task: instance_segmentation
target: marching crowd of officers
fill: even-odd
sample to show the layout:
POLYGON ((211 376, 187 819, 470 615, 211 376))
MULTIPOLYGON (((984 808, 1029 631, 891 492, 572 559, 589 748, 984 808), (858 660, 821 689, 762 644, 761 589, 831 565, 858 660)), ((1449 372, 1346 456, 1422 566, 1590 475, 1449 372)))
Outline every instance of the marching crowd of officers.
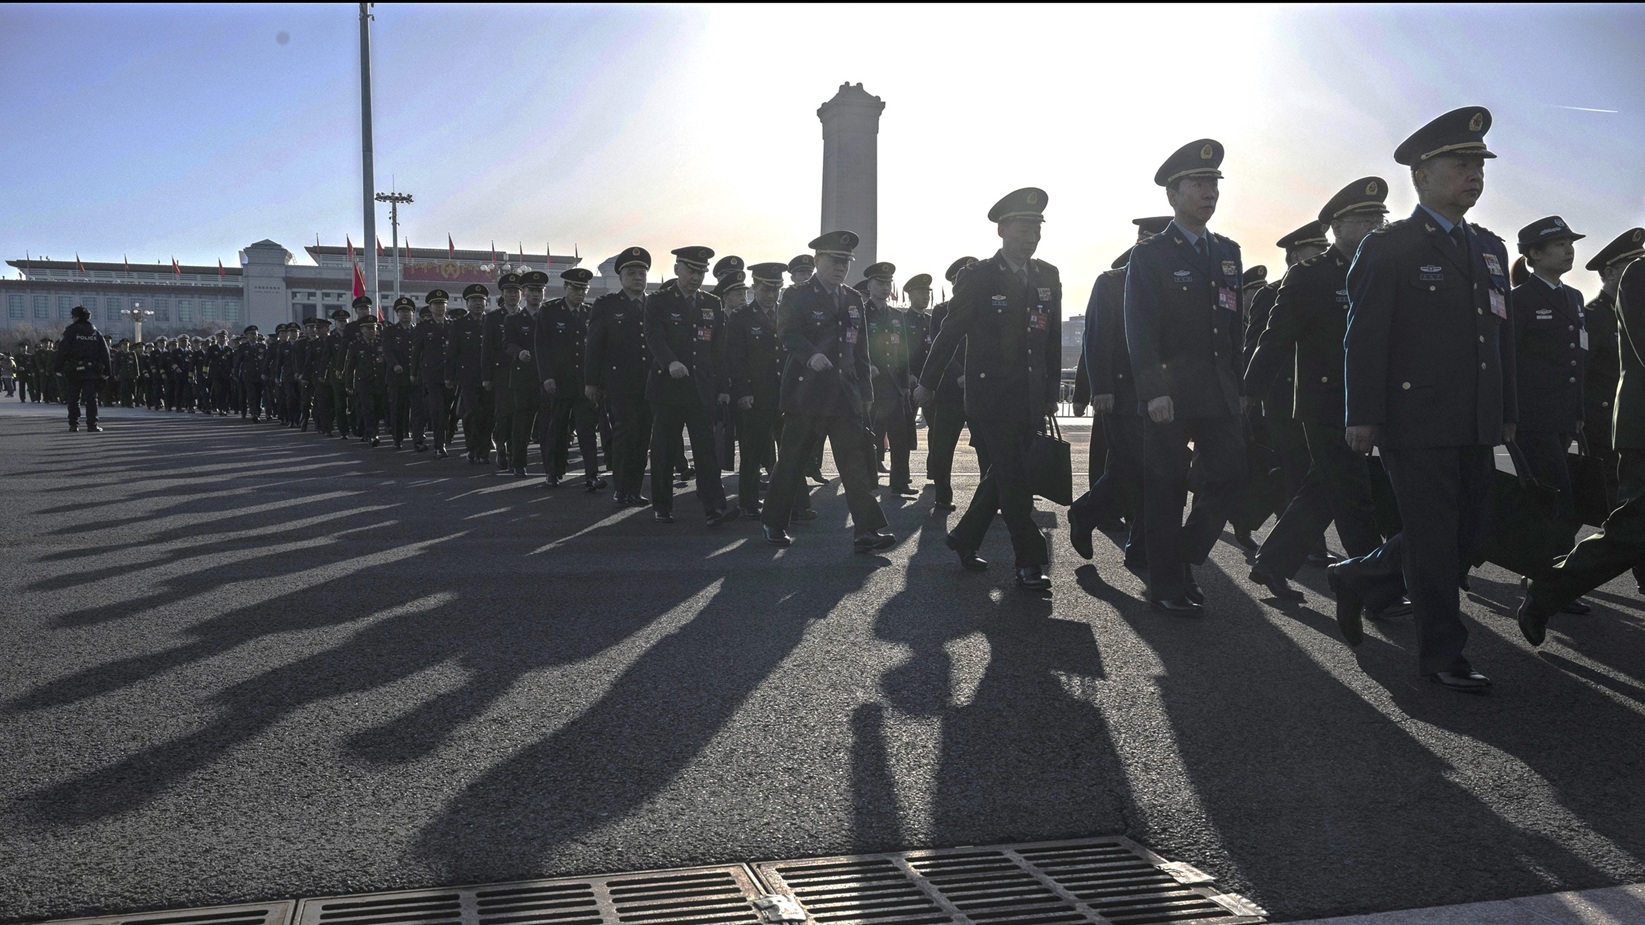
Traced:
MULTIPOLYGON (((1223 146, 1206 138, 1176 150, 1155 175, 1173 214, 1136 220, 1138 242, 1097 279, 1088 307, 1075 403, 1101 415, 1092 441, 1104 464, 1069 512, 1070 544, 1089 559, 1095 529, 1125 531, 1125 563, 1146 573, 1150 607, 1169 614, 1201 614, 1205 600, 1193 577, 1228 524, 1254 557, 1249 579, 1283 601, 1304 597, 1289 581, 1308 560, 1326 565, 1345 642, 1362 642, 1362 617, 1416 616, 1418 673, 1454 691, 1483 692, 1491 683, 1468 662, 1458 600, 1501 444, 1529 475, 1561 492, 1560 528, 1573 544, 1578 529, 1565 453, 1577 439, 1606 463, 1618 521, 1536 580, 1518 618, 1526 637, 1539 644, 1550 613, 1586 611, 1577 596, 1638 562, 1645 488, 1645 271, 1645 228, 1623 232, 1586 264, 1604 283, 1591 302, 1561 281, 1583 236, 1553 215, 1519 231, 1515 266, 1501 237, 1463 218, 1482 193, 1489 111, 1469 106, 1430 121, 1396 149, 1420 200, 1411 217, 1387 222, 1388 181, 1369 176, 1345 185, 1308 223, 1279 240, 1289 268, 1279 282, 1243 265, 1238 244, 1207 229, 1218 202, 1223 146), (1248 459, 1254 443, 1269 448, 1285 482, 1276 526, 1257 544, 1248 459), (1400 517, 1390 526, 1373 501, 1384 472, 1400 517), (1348 558, 1328 557, 1322 536, 1333 522, 1348 558)), ((622 289, 586 302, 591 272, 577 267, 560 274, 563 295, 549 301, 544 271, 504 275, 497 289, 470 284, 454 306, 443 289, 393 303, 394 322, 380 324, 367 297, 332 315, 261 332, 110 347, 81 316, 58 348, 20 346, 25 396, 82 378, 93 430, 97 388, 106 402, 242 417, 446 456, 460 427, 467 462, 525 478, 530 443, 539 443, 546 488, 564 483, 575 437, 587 492, 611 488, 615 504, 650 506, 655 522, 674 522, 673 492, 692 473, 707 525, 758 516, 767 543, 789 546, 791 524, 816 519, 809 496, 827 442, 841 477, 858 553, 894 546, 875 489, 915 495, 908 461, 923 408, 935 510, 953 512, 952 457, 967 428, 983 478, 946 542, 965 570, 987 569, 977 550, 997 513, 1007 524, 1019 587, 1048 590, 1046 538, 1033 519, 1033 444, 1059 400, 1062 290, 1057 268, 1035 258, 1047 195, 1031 187, 1007 195, 988 212, 1002 243, 990 259, 960 258, 946 271, 955 296, 932 308, 929 274, 907 280, 905 309, 893 305, 895 266, 875 263, 856 287, 845 286, 858 236, 847 230, 825 233, 787 264, 718 260, 705 246, 674 249, 674 278, 648 295, 649 252, 630 246, 614 259, 622 289), (739 458, 738 498, 728 500, 720 476, 739 458)))

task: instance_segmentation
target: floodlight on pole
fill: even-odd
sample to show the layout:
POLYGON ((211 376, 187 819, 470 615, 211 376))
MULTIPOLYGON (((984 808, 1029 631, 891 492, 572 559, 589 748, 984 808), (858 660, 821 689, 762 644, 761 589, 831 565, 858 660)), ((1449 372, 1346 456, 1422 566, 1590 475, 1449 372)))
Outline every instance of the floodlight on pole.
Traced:
POLYGON ((376 193, 375 201, 389 203, 391 207, 391 228, 393 260, 395 269, 394 292, 396 302, 400 298, 402 277, 401 270, 401 260, 398 245, 398 227, 397 208, 399 204, 411 204, 414 200, 411 194, 392 191, 388 193, 376 193))

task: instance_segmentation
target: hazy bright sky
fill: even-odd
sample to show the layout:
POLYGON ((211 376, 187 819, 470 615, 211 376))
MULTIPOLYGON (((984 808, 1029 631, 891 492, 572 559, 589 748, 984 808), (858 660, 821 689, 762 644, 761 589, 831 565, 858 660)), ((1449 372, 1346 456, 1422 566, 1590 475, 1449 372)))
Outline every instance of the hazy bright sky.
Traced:
MULTIPOLYGON (((1247 264, 1283 265, 1274 240, 1312 217, 1338 187, 1367 174, 1390 179, 1396 218, 1416 203, 1393 147, 1428 119, 1460 105, 1486 105, 1493 113, 1486 194, 1470 217, 1509 238, 1532 219, 1557 213, 1590 238, 1578 243, 1578 267, 1614 235, 1645 220, 1645 6, 1478 5, 1390 7, 1137 6, 407 6, 377 5, 373 41, 377 189, 411 190, 401 229, 417 246, 491 247, 580 253, 591 264, 633 243, 657 253, 696 243, 755 261, 790 259, 819 231, 821 128, 814 111, 847 80, 886 100, 879 139, 879 257, 899 265, 899 280, 999 246, 986 210, 1012 188, 1042 186, 1050 198, 1039 256, 1063 269, 1067 314, 1082 312, 1093 277, 1132 242, 1131 218, 1166 211, 1153 171, 1179 145, 1206 136, 1225 143, 1223 198, 1212 228, 1242 243, 1247 264)), ((302 245, 362 238, 357 6, 0 5, 0 255, 212 264, 265 237, 306 258, 302 245)), ((1598 282, 1580 269, 1566 279, 1592 296, 1598 282)))

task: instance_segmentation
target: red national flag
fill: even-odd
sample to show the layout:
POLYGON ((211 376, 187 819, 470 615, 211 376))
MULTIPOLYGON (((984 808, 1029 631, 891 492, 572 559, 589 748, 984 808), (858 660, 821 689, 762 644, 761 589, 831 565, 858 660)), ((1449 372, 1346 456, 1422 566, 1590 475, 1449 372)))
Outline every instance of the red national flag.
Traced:
POLYGON ((380 234, 376 239, 377 253, 379 257, 387 256, 387 253, 384 248, 380 239, 380 234))
POLYGON ((455 258, 455 246, 450 234, 448 232, 448 258, 454 260, 455 258))
POLYGON ((82 273, 86 272, 85 268, 82 262, 77 253, 76 254, 76 263, 78 271, 82 273))
POLYGON ((220 279, 225 279, 225 270, 221 259, 219 259, 219 275, 220 279))
POLYGON ((124 265, 126 272, 130 273, 129 258, 128 256, 123 254, 123 259, 124 265))
POLYGON ((347 258, 352 265, 355 261, 355 256, 349 236, 345 235, 346 253, 347 258))
POLYGON ((353 297, 358 298, 365 295, 365 290, 363 277, 359 268, 357 265, 352 265, 353 281, 353 297))
POLYGON ((180 264, 174 256, 172 259, 172 264, 175 275, 182 276, 181 271, 180 264))

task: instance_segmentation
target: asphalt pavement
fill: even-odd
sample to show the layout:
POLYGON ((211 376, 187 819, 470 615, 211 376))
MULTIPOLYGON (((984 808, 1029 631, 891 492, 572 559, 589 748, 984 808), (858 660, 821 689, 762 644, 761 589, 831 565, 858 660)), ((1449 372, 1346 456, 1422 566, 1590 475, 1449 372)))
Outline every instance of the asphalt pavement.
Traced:
MULTIPOLYGON (((706 528, 691 490, 678 494, 670 527, 572 483, 553 491, 476 466, 231 419, 112 408, 102 434, 68 433, 61 407, 7 401, 0 408, 0 922, 712 863, 1122 834, 1207 872, 1281 921, 1505 899, 1645 881, 1645 612, 1630 578, 1594 593, 1592 615, 1556 617, 1542 651, 1531 650, 1511 620, 1518 580, 1492 567, 1477 570, 1464 601, 1471 659, 1497 683, 1489 697, 1458 696, 1415 677, 1411 619, 1372 623, 1358 652, 1340 643, 1321 570, 1303 570, 1304 604, 1266 601, 1230 535, 1198 573, 1208 613, 1188 620, 1151 612, 1109 537, 1089 564, 1068 549, 1064 509, 1040 501, 1037 519, 1053 536, 1052 595, 1015 590, 1004 524, 989 532, 984 574, 959 570, 930 497, 885 501, 898 545, 883 555, 854 555, 838 479, 817 490, 818 521, 795 527, 792 549, 769 548, 750 520, 706 528)), ((961 448, 960 504, 976 483, 974 458, 961 448)), ((1076 471, 1084 471, 1084 428, 1073 426, 1076 471)))

